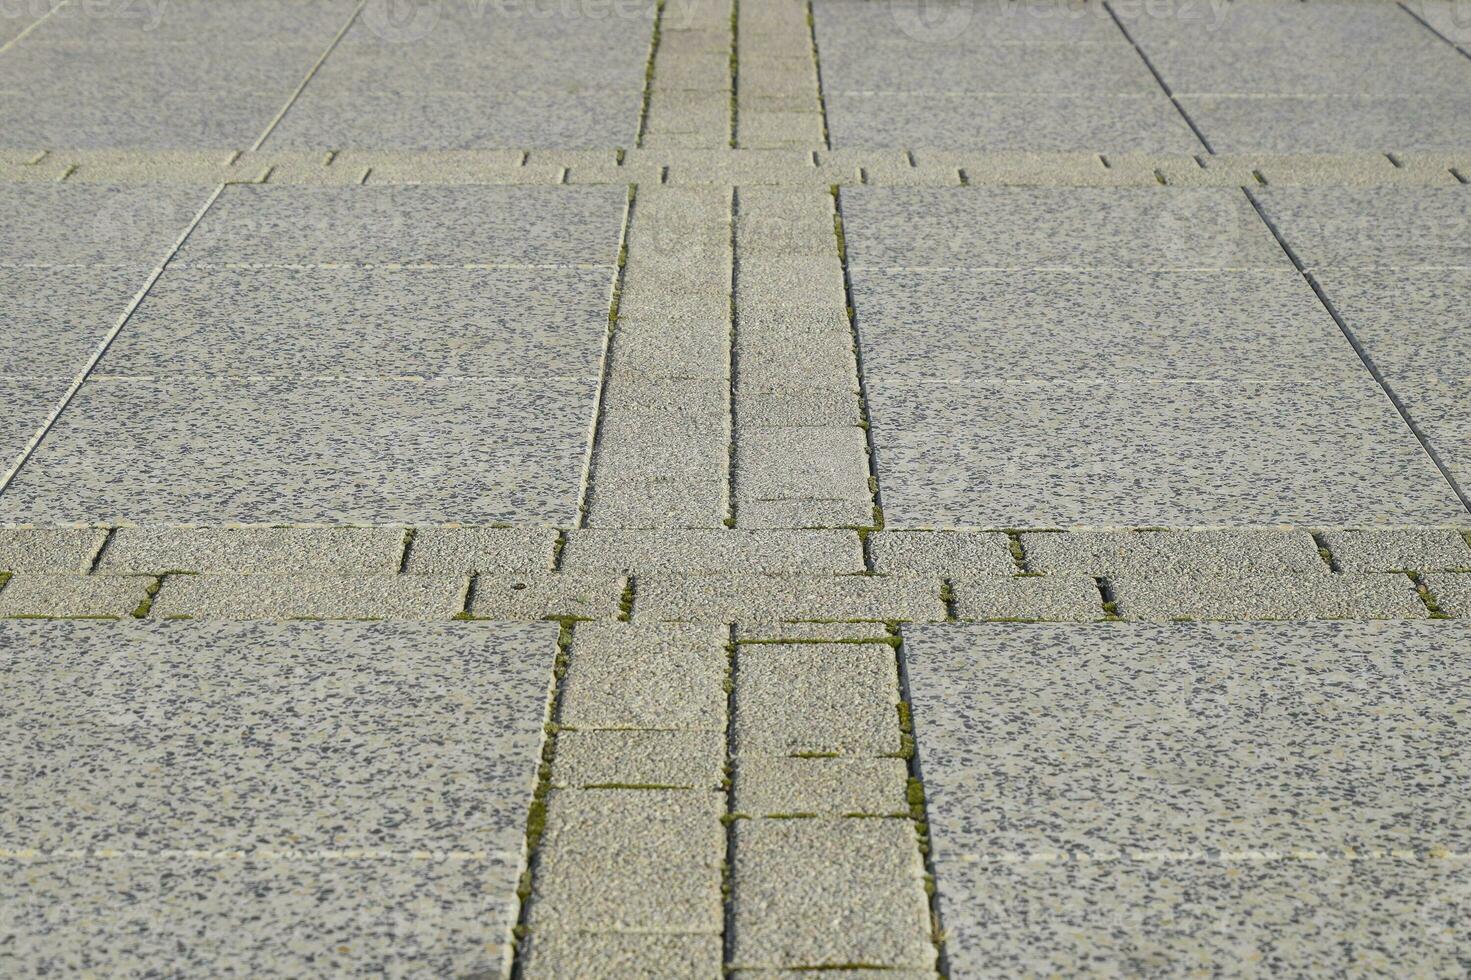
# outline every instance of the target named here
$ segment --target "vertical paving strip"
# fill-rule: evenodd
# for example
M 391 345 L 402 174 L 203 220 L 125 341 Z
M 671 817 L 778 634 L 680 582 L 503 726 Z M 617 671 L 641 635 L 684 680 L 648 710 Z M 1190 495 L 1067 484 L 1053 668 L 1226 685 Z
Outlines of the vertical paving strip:
M 730 279 L 732 271 L 729 188 L 673 188 L 656 186 L 640 188 L 630 218 L 624 276 L 605 372 L 601 416 L 595 443 L 586 524 L 596 528 L 712 528 L 722 526 L 728 511 L 730 420 Z
M 660 4 L 661 11 L 646 90 L 646 106 L 639 146 L 650 149 L 722 149 L 731 145 L 734 63 L 733 40 L 733 6 L 731 0 L 674 0 Z
M 740 0 L 738 22 L 737 143 L 741 148 L 822 147 L 825 142 L 825 129 L 817 71 L 809 27 L 809 7 L 800 0 Z
M 554 752 L 520 965 L 524 977 L 716 976 L 721 972 L 726 795 L 724 791 L 729 630 L 720 626 L 596 624 L 576 625 L 561 685 Z
M 834 227 L 834 198 L 823 189 L 742 187 L 737 190 L 735 305 L 735 514 L 737 527 L 804 527 L 867 526 L 873 519 L 866 436 L 859 413 L 857 366 Z

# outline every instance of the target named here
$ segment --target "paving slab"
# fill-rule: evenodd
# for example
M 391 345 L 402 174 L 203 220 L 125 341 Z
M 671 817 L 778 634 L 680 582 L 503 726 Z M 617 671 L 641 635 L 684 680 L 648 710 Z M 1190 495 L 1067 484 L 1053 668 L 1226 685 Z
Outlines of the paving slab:
M 185 186 L 164 187 L 54 184 L 0 184 L 0 210 L 9 215 L 0 242 L 0 265 L 80 265 L 151 266 L 163 262 L 208 199 L 210 188 Z
M 723 528 L 704 530 L 692 529 L 651 534 L 647 532 L 589 529 L 567 531 L 566 546 L 561 555 L 561 568 L 568 570 L 611 570 L 704 573 L 855 573 L 865 570 L 858 533 L 844 530 L 749 531 Z
M 0 570 L 16 572 L 64 572 L 80 574 L 89 570 L 107 535 L 105 530 L 97 528 L 0 528 Z
M 651 574 L 639 577 L 634 616 L 641 619 L 704 622 L 730 622 L 748 620 L 822 621 L 827 620 L 937 620 L 945 618 L 939 596 L 939 578 L 922 576 L 872 576 L 802 577 L 709 575 L 697 577 L 677 577 L 667 574 Z
M 898 528 L 1111 525 L 1117 526 L 1441 524 L 1456 522 L 1465 510 L 1379 387 L 1370 382 L 1168 385 L 1117 382 L 1102 388 L 1090 382 L 944 384 L 881 381 L 868 389 L 878 470 L 887 526 Z
M 31 442 L 39 435 L 71 386 L 72 379 L 64 377 L 44 378 L 0 378 L 0 436 L 0 460 L 7 472 L 18 463 Z M 6 523 L 26 523 L 8 519 Z
M 8 97 L 0 102 L 0 147 L 59 147 L 81 149 L 215 150 L 228 151 L 250 145 L 265 131 L 291 93 L 289 87 L 280 92 L 240 92 L 223 87 L 199 91 L 157 90 L 153 91 L 115 90 L 102 99 L 94 92 L 70 90 L 62 86 L 32 98 Z
M 952 604 L 956 617 L 963 620 L 1097 621 L 1103 617 L 1104 611 L 1098 585 L 1093 578 L 1076 575 L 1023 575 L 981 576 L 961 575 L 951 579 Z
M 1407 576 L 1353 573 L 1335 575 L 1258 573 L 1249 576 L 1229 575 L 1169 575 L 1154 577 L 1119 576 L 1109 579 L 1117 599 L 1119 614 L 1127 619 L 1156 620 L 1193 619 L 1224 620 L 1251 619 L 1420 619 L 1429 615 Z
M 25 969 L 144 971 L 165 958 L 209 973 L 247 962 L 255 972 L 300 972 L 330 962 L 345 970 L 399 970 L 414 962 L 449 969 L 500 969 L 515 914 L 514 888 L 540 739 L 547 678 L 556 637 L 554 625 L 128 623 L 4 623 L 8 690 L 26 693 L 7 716 L 9 752 L 0 761 L 11 800 L 3 832 L 6 850 L 19 853 L 0 879 L 13 953 Z M 279 733 L 279 740 L 220 736 L 250 731 Z
M 1054 188 L 992 187 L 948 188 L 850 188 L 840 195 L 850 268 L 1067 269 L 1291 269 L 1288 259 L 1243 193 L 1229 188 Z
M 735 828 L 735 862 L 732 891 L 734 944 L 730 956 L 735 967 L 827 967 L 859 963 L 882 967 L 932 967 L 936 950 L 930 940 L 928 906 L 923 886 L 924 867 L 911 821 L 904 819 L 767 819 L 738 821 Z
M 1323 531 L 1323 539 L 1333 555 L 1334 563 L 1345 572 L 1436 571 L 1471 571 L 1471 548 L 1462 532 L 1451 528 L 1409 528 L 1405 529 L 1350 529 Z
M 1471 338 L 1464 329 L 1459 301 L 1471 287 L 1471 268 L 1423 270 L 1348 268 L 1320 270 L 1313 275 L 1334 309 L 1392 387 L 1403 382 L 1471 377 Z
M 1097 968 L 1129 970 L 1143 958 L 1168 972 L 1245 956 L 1286 969 L 1409 969 L 1454 961 L 1457 943 L 1422 943 L 1427 927 L 1443 936 L 1456 916 L 1444 903 L 1464 896 L 1465 865 L 1423 855 L 1463 851 L 1469 829 L 1458 801 L 1468 774 L 1459 763 L 1462 735 L 1451 715 L 1471 633 L 1458 623 L 1149 624 L 936 626 L 905 628 L 905 652 L 932 837 L 940 910 L 952 969 L 965 971 Z
M 1065 533 L 1029 532 L 1020 535 L 1028 572 L 1065 573 L 1095 576 L 1181 574 L 1226 574 L 1244 576 L 1266 573 L 1328 573 L 1329 569 L 1309 531 L 1302 529 L 1244 528 L 1177 531 L 1075 530 Z
M 1314 269 L 1325 267 L 1471 267 L 1471 190 L 1458 186 L 1441 188 L 1266 188 L 1254 191 L 1266 213 L 1305 266 Z
M 1017 571 L 1008 535 L 1002 531 L 969 533 L 920 531 L 881 531 L 869 535 L 868 544 L 875 571 L 886 574 L 899 573 L 917 573 L 943 576 L 982 575 L 1005 576 Z
M 321 619 L 325 620 L 374 619 L 448 620 L 462 611 L 468 580 L 466 576 L 356 575 L 326 574 L 286 576 L 277 575 L 185 574 L 167 576 L 150 612 L 156 618 L 248 619 Z
M 893 648 L 886 644 L 809 644 L 801 645 L 742 645 L 735 660 L 735 711 L 732 742 L 737 756 L 829 753 L 853 756 L 897 755 L 901 748 L 896 706 L 900 700 Z
M 543 571 L 514 574 L 481 574 L 476 577 L 471 591 L 467 611 L 472 617 L 517 620 L 573 617 L 610 620 L 617 616 L 628 583 L 623 576 L 611 573 L 577 573 L 555 574 Z
M 801 814 L 820 816 L 906 816 L 908 812 L 907 793 L 908 770 L 904 760 L 891 758 L 808 758 L 746 757 L 737 761 L 734 771 L 733 810 L 754 817 Z
M 114 529 L 97 561 L 97 572 L 117 574 L 158 574 L 173 572 L 296 574 L 314 572 L 332 574 L 391 574 L 398 571 L 404 546 L 404 530 L 397 528 L 300 528 L 126 527 Z
M 825 45 L 821 50 L 824 97 L 869 92 L 998 95 L 1159 95 L 1159 86 L 1137 53 L 1125 44 L 997 44 L 987 47 L 936 44 L 893 35 Z
M 154 580 L 148 577 L 36 573 L 22 572 L 11 575 L 0 589 L 0 618 L 118 618 L 130 616 L 145 599 Z
M 591 381 L 314 381 L 199 378 L 174 380 L 92 380 L 85 385 L 0 501 L 0 519 L 11 521 L 176 524 L 341 522 L 345 523 L 570 522 L 574 516 L 595 386 Z
M 445 528 L 416 528 L 402 570 L 412 574 L 440 574 L 452 572 L 525 572 L 551 570 L 557 534 L 552 528 L 443 527 Z
M 682 624 L 656 625 L 612 623 L 587 623 L 577 625 L 561 697 L 560 722 L 579 729 L 647 729 L 725 731 L 727 700 L 725 682 L 729 666 L 728 631 L 715 627 Z
M 716 731 L 601 730 L 583 731 L 563 727 L 558 733 L 551 782 L 554 787 L 582 788 L 614 786 L 714 790 L 723 789 L 726 748 L 724 733 Z
M 722 968 L 721 936 L 713 934 L 598 933 L 562 931 L 549 926 L 530 932 L 524 942 L 524 969 L 528 977 L 576 976 L 596 980 L 623 980 L 630 977 L 648 980 L 699 980 L 719 973 Z
M 1446 572 L 1434 574 L 1426 577 L 1426 583 L 1442 611 L 1458 618 L 1471 619 L 1471 574 Z
M 75 376 L 80 373 L 108 332 L 121 321 L 133 299 L 146 282 L 151 270 L 139 267 L 99 268 L 24 268 L 0 267 L 0 321 L 13 326 L 0 337 L 0 376 Z

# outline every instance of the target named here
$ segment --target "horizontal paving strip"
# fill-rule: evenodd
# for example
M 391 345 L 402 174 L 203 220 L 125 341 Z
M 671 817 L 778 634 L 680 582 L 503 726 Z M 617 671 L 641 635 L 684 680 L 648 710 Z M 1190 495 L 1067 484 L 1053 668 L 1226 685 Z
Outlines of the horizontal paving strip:
M 1281 186 L 1440 186 L 1471 181 L 1471 150 L 1448 152 L 1224 155 L 974 152 L 919 149 L 831 150 L 819 145 L 733 148 L 690 146 L 562 150 L 322 151 L 52 150 L 0 151 L 0 182 L 79 182 L 121 184 L 182 184 L 263 183 L 286 185 L 500 184 L 513 185 L 612 184 L 849 186 L 1191 186 L 1196 187 Z
M 878 625 L 897 622 L 1471 618 L 1471 530 L 1448 527 L 1381 529 L 1324 528 L 909 531 L 710 529 L 657 531 L 490 527 L 0 528 L 0 617 L 201 619 L 572 620 L 741 624 L 752 638 L 871 639 Z

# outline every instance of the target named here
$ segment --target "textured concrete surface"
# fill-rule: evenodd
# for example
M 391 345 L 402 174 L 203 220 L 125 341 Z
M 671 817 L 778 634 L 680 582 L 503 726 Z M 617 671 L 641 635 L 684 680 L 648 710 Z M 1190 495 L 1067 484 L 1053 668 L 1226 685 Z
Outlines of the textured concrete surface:
M 0 3 L 0 638 L 11 701 L 0 858 L 0 973 L 600 977 L 1278 973 L 1411 976 L 1467 973 L 1460 649 L 1471 603 L 1471 362 L 1464 315 L 1471 276 L 1471 30 L 1452 0 L 1170 3 L 1003 0 L 236 1 Z

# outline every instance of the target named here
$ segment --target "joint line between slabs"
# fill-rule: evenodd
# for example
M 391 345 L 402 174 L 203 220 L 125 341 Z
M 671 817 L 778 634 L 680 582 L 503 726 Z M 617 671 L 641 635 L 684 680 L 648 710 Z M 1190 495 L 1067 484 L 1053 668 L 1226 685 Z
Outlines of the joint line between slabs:
M 1323 307 L 1333 319 L 1365 367 L 1379 386 L 1467 512 L 1471 514 L 1471 499 L 1455 478 L 1368 353 L 1321 286 L 1271 220 L 1250 188 L 1243 187 L 1242 191 L 1303 279 L 1310 287 Z
M 1395 4 L 1437 38 L 1446 43 L 1464 57 L 1471 59 L 1471 51 L 1453 41 L 1400 0 Z
M 666 7 L 667 0 L 657 0 L 645 68 L 645 75 L 634 143 L 634 147 L 642 147 L 645 138 L 656 69 L 656 60 L 662 35 L 662 22 Z
M 735 920 L 734 887 L 736 853 L 735 800 L 734 781 L 736 777 L 735 754 L 735 720 L 736 704 L 735 687 L 738 647 L 736 643 L 735 624 L 728 626 L 727 641 L 726 706 L 724 786 L 725 804 L 725 849 L 722 873 L 722 965 L 728 971 L 734 959 L 734 924 Z
M 109 349 L 112 343 L 124 328 L 180 249 L 225 189 L 226 184 L 218 184 L 162 260 L 155 267 L 143 285 L 135 294 L 115 325 L 104 337 L 49 416 L 32 437 L 0 481 L 0 494 L 4 494 L 20 471 L 27 463 Z
M 0 54 L 4 54 L 16 45 L 60 9 L 68 4 L 69 0 L 63 0 L 55 4 L 9 41 L 0 46 Z
M 1125 38 L 1129 42 L 1179 114 L 1208 153 L 1214 156 L 1214 151 L 1209 141 L 1178 100 L 1173 92 L 1144 50 L 1134 39 L 1114 10 L 1108 0 L 1104 0 L 1103 6 Z
M 736 298 L 736 284 L 739 266 L 739 256 L 737 248 L 737 225 L 739 214 L 739 189 L 731 186 L 728 207 L 729 243 L 731 259 L 730 275 L 728 281 L 729 296 L 727 309 L 728 323 L 728 343 L 727 372 L 729 381 L 727 391 L 727 422 L 728 428 L 725 491 L 726 495 L 724 525 L 731 528 L 737 524 L 737 505 L 735 491 L 736 442 L 738 437 L 737 415 L 738 411 L 737 387 L 738 383 L 739 361 L 737 350 L 738 310 Z
M 870 520 L 873 528 L 881 530 L 885 525 L 874 435 L 868 404 L 866 379 L 860 334 L 848 261 L 840 188 L 835 184 L 830 190 L 834 220 L 834 233 L 839 255 L 858 391 L 858 408 L 864 434 L 870 494 L 873 511 Z
M 819 47 L 816 34 L 815 13 L 812 0 L 806 2 L 806 15 L 811 55 L 816 79 L 816 94 L 821 120 L 823 139 L 823 148 L 830 150 L 832 145 L 830 133 L 826 98 L 824 89 Z
M 250 148 L 252 152 L 259 151 L 264 143 L 284 119 L 321 67 L 356 21 L 369 0 L 360 0 L 343 26 L 330 42 L 318 60 L 309 70 L 301 82 L 274 118 L 269 122 L 264 131 Z

